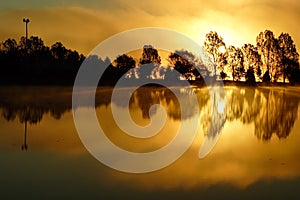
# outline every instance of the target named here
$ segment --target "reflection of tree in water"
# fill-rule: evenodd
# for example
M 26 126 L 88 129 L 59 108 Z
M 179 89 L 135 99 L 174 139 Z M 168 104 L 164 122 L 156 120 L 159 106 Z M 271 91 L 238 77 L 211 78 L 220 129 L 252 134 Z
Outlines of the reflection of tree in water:
M 181 89 L 179 94 L 183 99 L 184 106 L 188 114 L 182 118 L 187 119 L 197 114 L 194 112 L 196 103 L 191 102 L 190 92 L 194 91 L 198 98 L 200 113 L 200 127 L 203 133 L 210 137 L 215 137 L 221 132 L 226 120 L 231 121 L 238 120 L 245 124 L 254 123 L 255 127 L 255 134 L 258 139 L 266 140 L 270 140 L 272 135 L 276 135 L 280 138 L 287 138 L 297 118 L 297 114 L 299 99 L 288 95 L 282 91 L 276 91 L 272 89 L 254 88 L 225 88 L 225 93 L 215 88 L 210 91 L 204 88 L 198 89 L 190 89 L 192 88 Z M 168 117 L 177 120 L 181 119 L 180 105 L 176 97 L 169 89 L 161 88 L 141 87 L 134 92 L 131 97 L 129 106 L 132 110 L 137 109 L 141 109 L 143 118 L 148 119 L 150 107 L 155 104 L 160 104 L 165 107 Z M 120 102 L 113 102 L 120 106 L 125 106 L 124 101 L 120 100 Z M 129 94 L 124 91 L 124 95 L 131 95 Z M 225 95 L 226 97 L 226 107 L 225 104 Z
M 287 138 L 297 118 L 298 110 L 299 98 L 291 95 L 283 90 L 279 90 L 263 88 L 225 88 L 225 95 L 217 91 L 210 94 L 206 88 L 178 88 L 176 89 L 180 98 L 181 98 L 185 109 L 185 115 L 182 119 L 187 119 L 195 116 L 195 106 L 199 105 L 200 115 L 200 127 L 203 133 L 213 137 L 220 132 L 224 124 L 225 120 L 233 121 L 238 120 L 245 124 L 254 123 L 255 127 L 255 134 L 258 139 L 269 140 L 274 134 L 279 138 Z M 59 87 L 55 88 L 28 88 L 0 90 L 0 114 L 5 120 L 10 121 L 17 119 L 21 123 L 36 124 L 41 122 L 44 114 L 48 114 L 56 119 L 60 119 L 62 115 L 72 109 L 72 88 L 63 88 Z M 129 106 L 130 109 L 141 109 L 143 118 L 149 119 L 149 111 L 151 106 L 158 103 L 164 107 L 168 116 L 174 120 L 181 120 L 181 109 L 178 100 L 171 90 L 163 87 L 147 87 L 138 88 L 132 95 L 125 89 L 122 95 L 131 96 Z M 107 105 L 111 104 L 111 96 L 112 88 L 98 91 L 96 97 L 96 106 Z M 126 102 L 121 98 L 113 101 L 116 105 L 125 107 Z M 194 91 L 198 99 L 198 103 L 192 101 L 191 95 Z M 226 106 L 222 110 L 222 102 L 226 95 Z M 79 102 L 79 106 L 89 106 L 88 102 Z M 157 111 L 153 110 L 153 114 Z
M 42 119 L 44 114 L 49 113 L 52 117 L 56 119 L 60 119 L 64 112 L 71 109 L 71 94 L 72 88 L 56 87 L 9 87 L 7 88 L 2 88 L 0 91 L 0 102 L 1 114 L 4 119 L 8 121 L 12 121 L 18 119 L 21 124 L 27 122 L 30 124 L 35 124 L 39 123 Z
M 72 87 L 26 87 L 14 88 L 16 87 L 9 88 L 0 90 L 0 114 L 4 119 L 8 121 L 12 121 L 18 119 L 20 123 L 28 122 L 30 124 L 36 124 L 41 122 L 44 115 L 48 114 L 55 119 L 59 120 L 65 112 L 71 111 L 72 107 Z M 111 89 L 105 89 L 102 91 L 97 92 L 96 99 L 96 106 L 103 105 L 108 105 L 108 101 L 110 104 Z M 78 106 L 89 106 L 88 102 L 80 102 Z
M 284 91 L 279 92 L 268 90 L 265 91 L 262 91 L 263 95 L 261 95 L 261 111 L 255 120 L 255 134 L 259 139 L 266 140 L 270 140 L 274 133 L 279 138 L 287 138 L 297 118 L 298 107 L 299 99 L 291 97 L 286 95 Z
M 158 88 L 144 87 L 140 87 L 133 93 L 130 100 L 129 107 L 131 109 L 138 107 L 142 112 L 142 117 L 146 119 L 150 118 L 149 111 L 152 105 L 157 104 L 162 105 L 165 109 L 168 116 L 169 117 L 175 120 L 186 119 L 192 117 L 196 114 L 195 112 L 195 108 L 198 104 L 197 102 L 193 102 L 193 98 L 191 98 L 191 95 L 194 89 L 190 88 L 181 88 L 176 89 L 178 93 L 177 92 L 178 97 L 182 100 L 182 105 L 180 105 L 178 100 L 174 93 L 170 90 L 162 87 Z M 185 115 L 181 117 L 181 107 L 185 109 Z M 120 101 L 121 102 L 113 102 L 120 106 L 124 106 L 124 102 Z M 151 110 L 155 113 L 156 112 L 156 110 Z
M 225 101 L 225 93 L 222 89 L 218 88 L 212 88 L 210 91 L 210 100 L 211 102 L 209 107 L 211 108 L 210 117 L 210 125 L 207 132 L 207 136 L 210 137 L 215 137 L 220 134 L 222 129 L 224 125 L 226 120 Z
M 21 144 L 21 148 L 22 152 L 23 150 L 27 151 L 28 147 L 27 140 L 28 125 L 36 124 L 41 122 L 44 114 L 46 113 L 50 113 L 53 118 L 59 119 L 64 112 L 66 112 L 59 109 L 54 108 L 45 106 L 46 107 L 35 105 L 36 104 L 22 105 L 23 104 L 17 105 L 9 105 L 3 106 L 3 104 L 0 105 L 2 112 L 2 116 L 4 119 L 8 121 L 12 121 L 18 118 L 19 122 L 24 125 L 24 140 L 22 146 Z
M 200 112 L 200 128 L 201 132 L 210 138 L 213 138 L 220 134 L 226 120 L 226 113 L 225 111 L 226 107 L 225 94 L 224 89 L 216 87 L 212 87 L 214 88 L 200 90 L 197 94 L 201 109 Z
M 28 123 L 31 124 L 35 124 L 39 123 L 42 119 L 44 113 L 44 109 L 40 107 L 35 109 L 31 109 L 33 108 L 29 106 L 21 106 L 18 108 L 6 107 L 2 108 L 2 117 L 8 121 L 16 120 L 14 119 L 18 118 L 20 123 L 24 124 L 24 140 L 22 145 L 21 148 L 22 152 L 23 150 L 27 151 L 28 147 L 27 142 L 27 135 Z
M 297 118 L 299 99 L 295 97 L 290 96 L 283 91 L 275 91 L 277 90 L 258 88 L 259 89 L 250 88 L 244 89 L 234 88 L 227 91 L 227 120 L 231 121 L 236 119 L 240 120 L 244 123 L 254 123 L 255 127 L 255 134 L 258 139 L 266 140 L 270 140 L 273 135 L 275 135 L 279 138 L 284 138 L 288 137 L 295 122 Z
M 60 119 L 64 112 L 71 109 L 72 108 L 63 108 L 60 106 L 51 106 L 47 105 L 43 106 L 33 105 L 19 105 L 21 106 L 15 105 L 10 105 L 6 106 L 2 104 L 3 105 L 0 105 L 2 108 L 2 116 L 5 120 L 10 121 L 12 121 L 18 118 L 19 122 L 22 123 L 28 122 L 30 124 L 35 124 L 39 123 L 42 119 L 44 114 L 50 113 L 51 116 L 56 119 Z
M 138 106 L 141 109 L 143 118 L 150 118 L 149 113 L 150 107 L 155 104 L 160 104 L 161 96 L 161 92 L 159 91 L 152 91 L 146 88 L 138 88 L 133 94 L 130 101 L 129 107 L 131 110 L 134 106 Z M 155 106 L 152 114 L 156 113 L 156 107 Z
M 19 113 L 19 119 L 21 123 L 29 122 L 30 124 L 34 124 L 39 123 L 42 119 L 44 113 L 43 108 L 37 107 L 39 108 L 33 109 L 28 108 L 30 107 L 25 107 L 21 109 Z

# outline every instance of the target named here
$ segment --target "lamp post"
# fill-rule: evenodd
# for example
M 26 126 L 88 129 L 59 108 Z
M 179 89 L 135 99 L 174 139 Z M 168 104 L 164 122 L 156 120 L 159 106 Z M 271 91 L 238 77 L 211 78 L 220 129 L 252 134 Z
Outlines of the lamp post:
M 23 22 L 25 23 L 26 29 L 26 42 L 28 38 L 28 23 L 31 21 L 27 18 L 23 18 Z

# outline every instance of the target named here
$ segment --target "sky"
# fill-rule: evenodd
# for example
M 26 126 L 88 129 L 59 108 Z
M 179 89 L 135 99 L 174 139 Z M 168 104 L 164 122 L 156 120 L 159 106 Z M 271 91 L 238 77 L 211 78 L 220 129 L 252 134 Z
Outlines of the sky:
M 30 19 L 29 28 L 29 35 L 36 35 L 42 38 L 46 45 L 50 46 L 57 41 L 61 42 L 68 48 L 74 49 L 86 55 L 101 42 L 113 35 L 130 29 L 146 27 L 159 27 L 171 29 L 187 36 L 194 40 L 202 46 L 206 34 L 211 31 L 217 31 L 224 39 L 227 46 L 232 45 L 239 47 L 246 43 L 250 43 L 255 44 L 256 36 L 262 31 L 268 29 L 274 32 L 276 38 L 283 32 L 289 33 L 292 37 L 299 52 L 300 44 L 300 0 L 251 0 L 194 0 L 182 1 L 166 0 L 162 1 L 146 0 L 87 0 L 83 1 L 77 0 L 14 0 L 6 1 L 2 0 L 0 4 L 0 42 L 8 38 L 14 38 L 18 41 L 20 37 L 25 34 L 25 24 L 21 21 L 25 17 Z

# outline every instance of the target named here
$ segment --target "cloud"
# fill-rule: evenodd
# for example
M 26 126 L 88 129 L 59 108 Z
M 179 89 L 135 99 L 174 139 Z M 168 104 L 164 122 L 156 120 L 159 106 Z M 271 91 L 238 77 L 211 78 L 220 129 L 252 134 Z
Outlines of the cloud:
M 300 19 L 300 2 L 293 0 L 285 0 L 281 1 L 277 0 L 258 0 L 252 1 L 248 0 L 238 1 L 233 0 L 227 1 L 215 0 L 217 1 L 206 1 L 192 0 L 185 3 L 181 2 L 168 0 L 157 3 L 148 0 L 137 2 L 133 0 L 94 1 L 61 1 L 57 0 L 51 3 L 39 4 L 39 6 L 31 6 L 33 0 L 24 8 L 14 5 L 6 5 L 0 12 L 1 19 L 6 19 L 0 21 L 0 41 L 9 37 L 20 38 L 24 33 L 24 25 L 21 21 L 23 17 L 27 17 L 31 19 L 29 26 L 29 34 L 42 36 L 48 46 L 57 41 L 62 41 L 67 47 L 76 49 L 86 54 L 90 51 L 100 42 L 112 35 L 129 29 L 152 26 L 168 28 L 185 34 L 202 45 L 206 33 L 211 30 L 215 30 L 224 38 L 227 45 L 233 45 L 240 46 L 245 43 L 255 43 L 255 39 L 259 32 L 268 29 L 272 30 L 277 37 L 281 32 L 288 32 L 293 38 L 297 46 L 300 47 L 300 30 L 297 19 Z M 4 6 L 2 2 L 0 6 Z
M 37 35 L 41 37 L 45 40 L 46 44 L 50 45 L 56 41 L 61 41 L 68 47 L 77 49 L 85 53 L 90 49 L 94 47 L 97 42 L 99 42 L 105 38 L 110 36 L 118 31 L 117 25 L 112 21 L 112 17 L 81 8 L 73 7 L 66 8 L 54 8 L 17 10 L 12 10 L 0 13 L 0 17 L 7 19 L 0 22 L 0 26 L 6 28 L 1 31 L 0 38 L 3 40 L 9 37 L 19 38 L 24 35 L 25 29 L 22 20 L 23 17 L 27 17 L 31 20 L 29 24 L 29 35 Z

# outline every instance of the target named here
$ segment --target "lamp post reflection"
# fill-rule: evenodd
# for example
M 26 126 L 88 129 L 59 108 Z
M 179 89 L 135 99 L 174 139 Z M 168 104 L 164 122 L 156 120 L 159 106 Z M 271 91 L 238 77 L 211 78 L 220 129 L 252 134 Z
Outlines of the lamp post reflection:
M 24 151 L 25 150 L 26 152 L 28 148 L 27 141 L 27 119 L 24 124 L 24 141 L 21 147 L 21 150 Z

